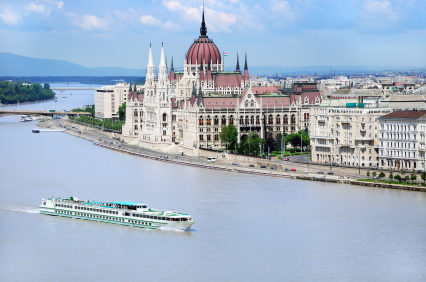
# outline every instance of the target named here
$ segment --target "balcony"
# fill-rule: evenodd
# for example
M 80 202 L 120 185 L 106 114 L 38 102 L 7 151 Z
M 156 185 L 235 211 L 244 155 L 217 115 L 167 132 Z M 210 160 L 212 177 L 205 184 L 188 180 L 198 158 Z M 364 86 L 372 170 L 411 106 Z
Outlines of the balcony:
M 355 140 L 358 141 L 373 140 L 374 140 L 374 137 L 370 136 L 372 137 L 367 136 L 364 136 L 360 137 L 355 137 Z

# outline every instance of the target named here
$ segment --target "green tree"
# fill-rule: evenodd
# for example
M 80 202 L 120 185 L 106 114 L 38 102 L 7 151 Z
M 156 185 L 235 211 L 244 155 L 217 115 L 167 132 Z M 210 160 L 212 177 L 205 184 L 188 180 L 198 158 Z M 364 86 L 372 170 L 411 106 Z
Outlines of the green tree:
M 378 174 L 374 171 L 373 173 L 372 171 L 372 174 L 373 178 Z
M 125 121 L 126 115 L 126 102 L 125 102 L 119 107 L 118 111 L 119 119 L 123 121 Z
M 425 171 L 421 174 L 421 178 L 424 182 L 425 184 L 426 178 L 426 171 Z
M 370 172 L 368 170 L 366 175 L 368 176 L 366 177 L 370 177 Z
M 238 152 L 242 154 L 250 155 L 254 155 L 255 152 L 259 152 L 259 149 L 262 144 L 265 146 L 267 141 L 259 137 L 256 133 L 252 132 L 243 141 L 238 144 Z
M 42 88 L 46 89 L 50 89 L 50 87 L 49 83 L 44 83 L 44 87 Z
M 224 143 L 224 146 L 227 142 L 227 148 L 233 150 L 235 149 L 238 139 L 238 130 L 233 124 L 229 124 L 226 126 L 222 127 L 221 131 L 219 134 L 220 139 L 223 145 Z
M 400 182 L 401 182 L 402 178 L 400 175 L 395 175 L 394 178 Z
M 386 176 L 384 172 L 380 172 L 379 177 L 380 179 L 385 177 Z
M 408 181 L 410 177 L 411 176 L 407 175 L 405 177 L 405 181 Z
M 415 174 L 411 174 L 411 178 L 410 176 L 411 180 L 412 181 L 416 181 L 417 179 L 417 175 Z
M 392 180 L 394 177 L 392 173 L 390 173 L 389 176 L 390 179 Z
M 401 174 L 404 178 L 404 176 L 406 172 L 406 171 L 403 167 L 401 170 Z

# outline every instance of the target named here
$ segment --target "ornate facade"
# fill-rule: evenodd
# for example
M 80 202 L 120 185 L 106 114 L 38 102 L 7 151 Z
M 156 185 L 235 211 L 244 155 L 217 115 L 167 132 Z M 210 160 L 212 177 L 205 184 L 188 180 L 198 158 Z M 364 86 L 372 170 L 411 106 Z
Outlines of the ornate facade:
M 247 59 L 246 54 L 243 73 L 240 69 L 238 57 L 235 71 L 224 71 L 224 66 L 220 51 L 207 34 L 203 13 L 199 39 L 194 40 L 186 55 L 183 71 L 174 72 L 173 59 L 169 73 L 162 48 L 159 69 L 156 76 L 150 47 L 144 93 L 129 92 L 126 107 L 126 123 L 123 127 L 123 135 L 130 138 L 144 147 L 166 151 L 184 151 L 189 154 L 200 148 L 220 149 L 226 145 L 221 143 L 219 136 L 222 127 L 233 123 L 237 128 L 239 141 L 251 132 L 255 132 L 262 138 L 275 138 L 279 132 L 292 133 L 309 126 L 310 107 L 321 104 L 321 97 L 315 83 L 295 83 L 293 89 L 282 92 L 275 88 L 257 87 L 250 87 Z

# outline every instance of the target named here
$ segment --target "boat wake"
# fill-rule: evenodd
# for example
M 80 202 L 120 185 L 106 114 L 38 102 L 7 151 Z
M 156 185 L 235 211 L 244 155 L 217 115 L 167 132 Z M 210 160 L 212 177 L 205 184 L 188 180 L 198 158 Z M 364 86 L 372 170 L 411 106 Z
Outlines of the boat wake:
M 9 206 L 5 206 L 1 208 L 0 209 L 1 209 L 9 211 L 17 212 L 26 213 L 38 214 L 40 210 L 27 207 L 23 207 Z

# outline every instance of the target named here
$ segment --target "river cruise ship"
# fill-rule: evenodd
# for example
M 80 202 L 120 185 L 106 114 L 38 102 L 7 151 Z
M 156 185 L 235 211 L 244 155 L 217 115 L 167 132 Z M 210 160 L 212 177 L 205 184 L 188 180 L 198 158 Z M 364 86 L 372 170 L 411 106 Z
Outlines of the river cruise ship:
M 116 202 L 102 202 L 85 200 L 81 200 L 71 197 L 66 199 L 56 198 L 52 198 L 42 199 L 42 203 L 39 207 L 40 213 L 44 214 L 96 221 L 123 225 L 142 228 L 151 229 L 182 230 L 190 230 L 191 226 L 195 223 L 194 219 L 188 214 L 186 214 L 149 208 L 146 204 L 122 201 Z

